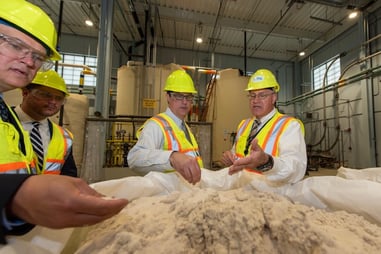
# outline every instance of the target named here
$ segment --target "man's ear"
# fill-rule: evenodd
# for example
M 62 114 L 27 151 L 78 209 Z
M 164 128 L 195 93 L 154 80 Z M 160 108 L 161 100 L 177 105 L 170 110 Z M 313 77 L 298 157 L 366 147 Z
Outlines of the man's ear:
M 30 90 L 26 88 L 22 88 L 22 95 L 23 97 L 29 94 L 31 90 Z

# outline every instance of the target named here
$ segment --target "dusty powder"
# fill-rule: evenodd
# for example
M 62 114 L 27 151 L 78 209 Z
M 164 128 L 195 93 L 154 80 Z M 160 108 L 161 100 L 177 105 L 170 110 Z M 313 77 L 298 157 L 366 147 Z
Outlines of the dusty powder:
M 130 203 L 122 213 L 102 223 L 90 228 L 87 238 L 77 252 L 78 254 L 97 253 L 214 253 L 220 254 L 229 253 L 302 253 L 379 253 L 381 248 L 381 228 L 368 222 L 360 216 L 343 212 L 328 212 L 298 204 L 294 204 L 285 198 L 274 194 L 242 190 L 217 191 L 208 189 L 182 193 L 176 192 L 167 196 L 147 197 L 138 199 Z

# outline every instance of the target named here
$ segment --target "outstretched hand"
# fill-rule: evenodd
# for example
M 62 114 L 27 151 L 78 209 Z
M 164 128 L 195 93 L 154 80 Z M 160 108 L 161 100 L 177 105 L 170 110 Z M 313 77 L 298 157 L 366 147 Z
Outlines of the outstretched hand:
M 82 179 L 60 175 L 36 175 L 28 178 L 21 186 L 15 195 L 10 207 L 11 213 L 29 223 L 43 226 L 51 228 L 56 228 L 73 227 L 96 224 L 117 214 L 127 205 L 128 201 L 125 199 L 105 199 L 102 194 L 98 193 L 93 189 Z
M 229 174 L 231 175 L 240 171 L 246 168 L 250 169 L 254 169 L 261 165 L 265 164 L 268 160 L 268 156 L 262 149 L 258 144 L 258 140 L 254 139 L 251 144 L 250 154 L 247 156 L 234 161 L 232 166 L 230 166 L 229 170 Z

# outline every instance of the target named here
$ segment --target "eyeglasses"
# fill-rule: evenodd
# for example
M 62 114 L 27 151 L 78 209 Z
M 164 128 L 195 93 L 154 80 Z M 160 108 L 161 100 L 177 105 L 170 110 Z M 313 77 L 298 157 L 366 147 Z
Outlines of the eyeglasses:
M 251 100 L 255 100 L 257 98 L 260 100 L 264 100 L 269 96 L 275 93 L 273 92 L 269 93 L 262 93 L 256 94 L 252 93 L 247 95 L 247 97 Z
M 3 46 L 0 51 L 4 54 L 11 56 L 15 56 L 20 59 L 22 59 L 28 56 L 30 56 L 34 63 L 39 69 L 41 71 L 46 71 L 52 68 L 54 64 L 52 61 L 42 54 L 38 52 L 37 52 L 25 43 L 22 41 L 16 38 L 5 35 L 1 33 L 0 34 L 0 38 L 3 42 L 2 44 L 0 41 L 0 45 L 2 45 Z
M 186 99 L 186 101 L 193 101 L 194 97 L 193 95 L 187 95 L 176 93 L 171 93 L 171 96 L 175 98 L 175 99 L 179 101 L 184 101 L 182 100 Z
M 63 96 L 57 95 L 56 95 L 49 93 L 49 92 L 37 89 L 33 89 L 31 92 L 32 95 L 37 98 L 41 100 L 45 100 L 49 101 L 51 100 L 55 100 L 56 102 L 63 103 L 66 101 L 66 97 L 62 95 Z

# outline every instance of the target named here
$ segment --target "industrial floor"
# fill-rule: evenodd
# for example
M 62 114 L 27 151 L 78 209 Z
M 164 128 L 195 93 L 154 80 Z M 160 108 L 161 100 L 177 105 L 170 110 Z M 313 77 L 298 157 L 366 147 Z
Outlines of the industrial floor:
M 131 176 L 139 176 L 139 174 L 128 168 L 124 167 L 114 167 L 110 168 L 105 168 L 105 180 L 108 180 L 121 178 Z M 317 176 L 333 176 L 337 174 L 337 169 L 320 168 L 317 170 L 309 170 L 306 175 L 306 177 Z

